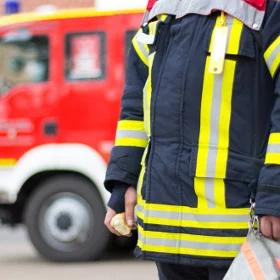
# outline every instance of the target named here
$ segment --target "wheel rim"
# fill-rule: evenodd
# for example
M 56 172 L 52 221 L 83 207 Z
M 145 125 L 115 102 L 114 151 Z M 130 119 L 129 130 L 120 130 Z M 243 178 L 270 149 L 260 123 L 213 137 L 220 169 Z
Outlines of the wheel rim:
M 42 206 L 39 216 L 39 227 L 41 234 L 48 245 L 57 250 L 67 252 L 79 249 L 88 240 L 92 227 L 93 229 L 94 220 L 92 210 L 88 202 L 79 195 L 72 193 L 68 193 L 60 193 L 52 196 L 47 199 Z

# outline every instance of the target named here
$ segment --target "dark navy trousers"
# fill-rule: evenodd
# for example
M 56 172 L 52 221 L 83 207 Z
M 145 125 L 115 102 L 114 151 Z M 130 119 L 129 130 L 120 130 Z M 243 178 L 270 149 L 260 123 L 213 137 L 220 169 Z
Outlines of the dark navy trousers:
M 184 265 L 172 264 L 160 262 L 156 262 L 157 267 L 160 280 L 222 280 L 226 273 L 228 269 L 228 267 L 222 268 L 217 268 L 211 267 L 213 268 L 205 267 L 197 267 Z

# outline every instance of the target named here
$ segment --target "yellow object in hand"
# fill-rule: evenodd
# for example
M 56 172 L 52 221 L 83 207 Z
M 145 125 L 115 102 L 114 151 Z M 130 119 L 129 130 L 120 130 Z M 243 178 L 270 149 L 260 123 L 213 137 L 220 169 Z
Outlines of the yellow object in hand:
M 123 236 L 131 236 L 131 228 L 127 225 L 125 217 L 125 213 L 121 213 L 114 216 L 111 221 L 111 226 L 119 233 Z

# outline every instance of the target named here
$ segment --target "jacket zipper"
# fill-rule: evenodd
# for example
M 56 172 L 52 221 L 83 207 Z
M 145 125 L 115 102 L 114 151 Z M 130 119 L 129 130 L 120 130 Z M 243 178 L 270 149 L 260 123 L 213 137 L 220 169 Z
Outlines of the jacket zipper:
M 148 188 L 146 194 L 146 195 L 149 200 L 150 196 L 150 188 L 149 188 L 151 181 L 151 164 L 153 160 L 154 144 L 153 138 L 153 134 L 155 126 L 155 111 L 157 99 L 157 95 L 153 94 L 157 92 L 161 84 L 163 72 L 164 72 L 165 67 L 170 51 L 173 41 L 173 35 L 172 37 L 169 33 L 169 39 L 170 37 L 167 47 L 163 50 L 163 54 L 164 60 L 159 64 L 160 72 L 158 76 L 158 80 L 156 84 L 156 86 L 154 90 L 152 90 L 151 102 L 150 119 L 150 131 L 151 129 L 150 145 L 149 150 L 147 156 L 148 167 L 147 172 L 147 184 Z M 168 31 L 170 32 L 170 28 L 171 24 L 167 22 L 165 23 L 169 25 L 169 29 Z M 157 54 L 156 52 L 154 61 L 156 61 L 158 53 Z M 155 50 L 158 51 L 159 47 Z M 153 70 L 152 68 L 152 72 L 153 74 Z

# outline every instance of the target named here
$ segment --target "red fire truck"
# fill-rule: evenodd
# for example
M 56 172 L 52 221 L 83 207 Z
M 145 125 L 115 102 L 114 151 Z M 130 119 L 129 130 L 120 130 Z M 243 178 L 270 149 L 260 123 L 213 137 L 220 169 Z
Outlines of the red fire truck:
M 108 195 L 103 186 L 106 164 L 113 144 L 116 125 L 119 114 L 120 100 L 124 81 L 125 57 L 132 37 L 141 22 L 141 11 L 100 11 L 93 9 L 80 10 L 55 11 L 44 13 L 21 14 L 2 17 L 0 21 L 0 215 L 2 223 L 10 225 L 25 224 L 34 245 L 43 256 L 56 261 L 78 261 L 98 258 L 105 249 L 110 237 L 103 223 Z

